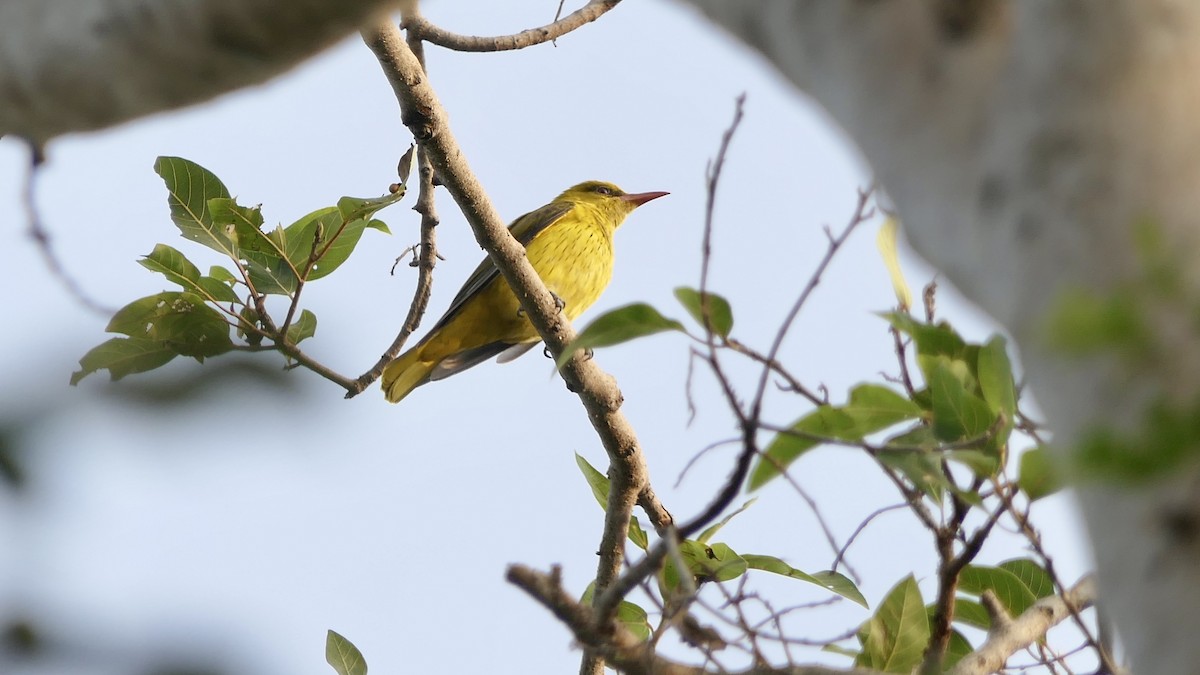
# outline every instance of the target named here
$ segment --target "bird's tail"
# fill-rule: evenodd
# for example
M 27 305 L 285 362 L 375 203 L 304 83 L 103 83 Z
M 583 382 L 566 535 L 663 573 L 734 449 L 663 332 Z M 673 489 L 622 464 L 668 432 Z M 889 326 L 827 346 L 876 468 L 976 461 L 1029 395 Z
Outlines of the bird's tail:
M 421 346 L 409 350 L 387 365 L 382 374 L 382 387 L 388 401 L 393 403 L 398 402 L 410 393 L 415 388 L 429 381 L 436 363 L 423 361 L 421 357 Z

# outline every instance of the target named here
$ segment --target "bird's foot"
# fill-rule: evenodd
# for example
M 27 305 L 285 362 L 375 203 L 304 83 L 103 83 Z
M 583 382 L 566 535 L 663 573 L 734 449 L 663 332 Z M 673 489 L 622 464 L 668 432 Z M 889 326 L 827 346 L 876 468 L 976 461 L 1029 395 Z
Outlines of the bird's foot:
M 565 308 L 566 302 L 559 296 L 552 291 L 551 294 L 557 310 L 560 312 Z M 525 312 L 524 308 L 519 306 L 517 310 L 517 317 L 525 317 Z

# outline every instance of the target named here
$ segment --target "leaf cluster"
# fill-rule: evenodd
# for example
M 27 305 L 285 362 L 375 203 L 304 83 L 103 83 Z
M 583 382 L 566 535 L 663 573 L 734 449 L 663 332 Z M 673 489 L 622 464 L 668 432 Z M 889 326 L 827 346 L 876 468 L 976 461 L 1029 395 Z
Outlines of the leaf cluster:
M 250 350 L 275 349 L 294 359 L 299 353 L 297 344 L 315 335 L 318 317 L 310 310 L 298 307 L 304 285 L 333 273 L 349 258 L 367 228 L 389 233 L 387 225 L 373 218 L 375 213 L 403 198 L 403 187 L 392 194 L 370 199 L 343 197 L 336 205 L 315 210 L 291 224 L 265 230 L 260 206 L 241 206 L 213 173 L 193 162 L 175 157 L 158 157 L 154 168 L 166 185 L 171 219 L 185 239 L 222 254 L 228 266 L 214 265 L 204 274 L 182 251 L 160 243 L 138 263 L 178 287 L 129 302 L 113 316 L 105 330 L 118 334 L 85 354 L 70 381 L 74 385 L 91 373 L 106 369 L 113 380 L 158 368 L 180 355 L 200 361 L 238 349 Z M 267 296 L 280 296 L 288 301 L 282 322 L 269 315 Z

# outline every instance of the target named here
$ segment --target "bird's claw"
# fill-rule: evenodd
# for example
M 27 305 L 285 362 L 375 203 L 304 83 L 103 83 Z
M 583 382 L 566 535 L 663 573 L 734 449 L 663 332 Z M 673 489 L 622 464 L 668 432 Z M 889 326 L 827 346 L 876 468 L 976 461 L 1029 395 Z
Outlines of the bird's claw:
M 551 294 L 557 310 L 560 312 L 565 308 L 566 302 L 559 296 L 552 291 Z M 523 307 L 518 306 L 517 313 L 517 317 L 524 317 L 526 313 Z

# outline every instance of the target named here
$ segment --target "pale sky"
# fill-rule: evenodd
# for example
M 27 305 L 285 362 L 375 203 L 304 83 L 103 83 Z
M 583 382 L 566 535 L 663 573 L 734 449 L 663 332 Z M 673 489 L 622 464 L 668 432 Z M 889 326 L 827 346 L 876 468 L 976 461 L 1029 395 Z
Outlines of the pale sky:
M 78 358 L 105 338 L 106 318 L 81 308 L 53 278 L 28 236 L 20 198 L 26 156 L 12 139 L 0 141 L 0 190 L 9 258 L 0 269 L 9 327 L 0 334 L 0 425 L 20 424 L 30 480 L 24 494 L 0 491 L 0 619 L 24 614 L 75 651 L 44 670 L 0 662 L 0 671 L 24 673 L 130 673 L 149 655 L 188 654 L 233 673 L 332 673 L 324 661 L 325 630 L 336 629 L 362 649 L 373 673 L 573 673 L 580 655 L 554 617 L 503 580 L 506 564 L 562 565 L 567 586 L 580 594 L 593 574 L 602 516 L 574 462 L 578 452 L 602 469 L 607 462 L 581 407 L 537 350 L 509 365 L 486 364 L 389 405 L 376 387 L 348 402 L 337 387 L 304 370 L 287 373 L 288 389 L 229 379 L 184 409 L 137 398 L 148 384 L 192 381 L 208 367 L 179 359 L 160 373 L 109 384 L 105 372 L 68 388 Z M 734 304 L 735 338 L 764 349 L 825 249 L 824 225 L 842 228 L 870 171 L 823 113 L 746 51 L 675 2 L 629 2 L 560 41 L 511 54 L 459 54 L 428 48 L 429 74 L 472 166 L 506 219 L 514 218 L 582 179 L 608 179 L 631 191 L 667 190 L 673 193 L 638 210 L 619 231 L 615 280 L 588 317 L 629 302 L 648 301 L 669 316 L 684 318 L 671 289 L 698 285 L 705 168 L 732 116 L 735 96 L 747 93 L 746 117 L 731 150 L 718 199 L 711 286 Z M 37 183 L 37 203 L 62 263 L 95 299 L 114 307 L 170 287 L 135 262 L 160 242 L 179 248 L 203 269 L 221 262 L 212 251 L 184 242 L 168 218 L 165 190 L 151 168 L 157 155 L 185 156 L 215 172 L 244 204 L 261 204 L 268 224 L 289 222 L 344 195 L 375 196 L 385 191 L 409 138 L 376 60 L 356 36 L 275 81 L 191 109 L 55 141 Z M 682 520 L 701 509 L 733 465 L 730 447 L 708 453 L 676 487 L 680 472 L 702 448 L 735 432 L 711 376 L 698 372 L 692 389 L 699 413 L 689 425 L 685 393 L 689 345 L 681 335 L 662 335 L 596 353 L 597 362 L 618 379 L 661 499 Z M 876 220 L 861 229 L 840 254 L 784 346 L 783 361 L 809 385 L 826 384 L 837 402 L 853 384 L 896 370 L 885 323 L 874 314 L 895 301 L 876 249 Z M 344 268 L 304 292 L 320 323 L 305 351 L 353 377 L 373 364 L 400 327 L 416 276 L 406 265 L 389 275 L 393 259 L 417 239 L 418 218 L 408 199 L 380 214 L 394 235 L 370 231 Z M 779 481 L 718 537 L 739 552 L 775 555 L 806 571 L 828 569 L 833 557 L 805 503 Z M 794 466 L 791 475 L 812 494 L 842 541 L 874 509 L 898 501 L 894 488 L 859 453 L 825 447 Z M 868 527 L 849 554 L 871 605 L 910 571 L 931 601 L 936 567 L 928 535 L 901 511 Z M 459 33 L 506 34 L 550 21 L 557 2 L 452 2 L 427 2 L 427 18 Z M 483 255 L 444 190 L 438 194 L 440 252 L 429 326 Z M 1064 578 L 1072 583 L 1089 564 L 1068 499 L 1057 495 L 1034 508 Z M 797 624 L 808 638 L 830 637 L 865 620 L 869 613 L 845 602 Z M 939 310 L 971 339 L 981 340 L 996 329 L 943 284 Z M 760 573 L 751 581 L 781 607 L 828 597 L 818 588 Z M 804 401 L 780 391 L 769 398 L 768 419 L 784 425 L 807 411 Z M 980 562 L 991 564 L 1023 554 L 1012 537 L 985 550 Z M 750 392 L 758 370 L 729 357 L 736 387 Z M 931 271 L 906 254 L 905 270 L 916 289 L 930 279 Z M 846 659 L 813 650 L 798 658 L 847 665 Z M 283 360 L 262 353 L 254 360 L 270 370 Z

